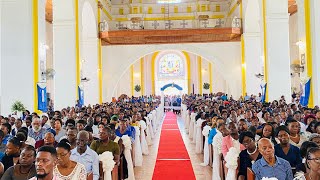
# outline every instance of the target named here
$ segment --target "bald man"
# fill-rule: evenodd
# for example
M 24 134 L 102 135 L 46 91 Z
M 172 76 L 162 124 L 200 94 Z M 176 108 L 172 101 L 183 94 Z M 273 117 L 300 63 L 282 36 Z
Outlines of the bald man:
M 93 175 L 93 180 L 98 180 L 99 178 L 99 161 L 98 154 L 87 146 L 87 145 L 89 141 L 89 134 L 87 131 L 81 130 L 77 135 L 76 144 L 76 148 L 72 149 L 70 159 L 74 161 L 78 162 L 84 165 L 85 165 L 87 173 L 90 174 L 92 173 Z
M 279 157 L 275 156 L 274 152 L 274 148 L 273 144 L 270 140 L 266 138 L 263 138 L 259 140 L 258 145 L 259 151 L 263 157 L 255 162 L 252 167 L 253 172 L 254 171 L 256 180 L 257 179 L 262 179 L 263 177 L 272 178 L 276 178 L 280 180 L 291 180 L 293 179 L 293 175 L 290 164 L 289 162 Z

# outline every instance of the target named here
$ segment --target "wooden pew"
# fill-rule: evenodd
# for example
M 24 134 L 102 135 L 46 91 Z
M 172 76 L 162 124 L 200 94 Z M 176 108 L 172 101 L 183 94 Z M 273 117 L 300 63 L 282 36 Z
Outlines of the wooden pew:
M 93 180 L 93 173 L 92 172 L 87 175 L 87 180 Z
M 255 180 L 255 176 L 254 173 L 251 168 L 247 168 L 247 180 Z
M 223 154 L 220 154 L 221 163 L 220 166 L 220 175 L 222 180 L 225 180 L 226 173 L 225 169 L 224 160 Z
M 112 180 L 118 180 L 118 172 L 119 174 L 118 169 L 118 165 L 115 165 L 111 173 L 112 173 Z
M 103 169 L 102 166 L 103 168 L 102 161 L 99 161 L 99 179 L 102 180 L 104 179 L 104 174 Z
M 213 161 L 213 155 L 214 151 L 213 153 L 213 148 L 211 144 L 209 144 L 209 166 L 212 167 Z

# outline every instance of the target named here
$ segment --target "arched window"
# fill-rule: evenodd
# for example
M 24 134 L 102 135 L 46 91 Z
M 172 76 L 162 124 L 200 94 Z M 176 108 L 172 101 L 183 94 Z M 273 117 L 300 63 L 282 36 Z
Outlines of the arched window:
M 179 55 L 175 54 L 171 53 L 173 54 L 167 54 L 160 58 L 162 59 L 159 60 L 158 69 L 158 77 L 160 78 L 171 77 L 175 77 L 184 76 L 184 66 L 183 61 Z

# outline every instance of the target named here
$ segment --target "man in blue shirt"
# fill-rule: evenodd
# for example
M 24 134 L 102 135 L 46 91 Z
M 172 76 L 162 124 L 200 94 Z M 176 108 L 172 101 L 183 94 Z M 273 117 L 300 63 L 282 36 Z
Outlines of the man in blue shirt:
M 11 125 L 9 123 L 5 123 L 1 125 L 1 130 L 3 131 L 4 135 L 3 139 L 2 140 L 2 144 L 6 145 L 9 140 L 14 136 L 10 135 L 11 129 Z
M 253 172 L 254 170 L 255 178 L 260 180 L 264 177 L 269 178 L 276 178 L 280 180 L 291 180 L 293 179 L 293 175 L 291 169 L 290 163 L 287 161 L 279 157 L 275 156 L 274 152 L 274 148 L 272 143 L 269 139 L 265 138 L 263 138 L 259 140 L 258 145 L 259 151 L 263 157 L 255 162 L 252 167 Z
M 99 158 L 96 152 L 91 149 L 87 146 L 89 139 L 89 133 L 86 131 L 83 130 L 78 133 L 76 143 L 77 143 L 77 147 L 71 150 L 71 154 L 70 159 L 74 161 L 78 162 L 84 165 L 85 165 L 87 173 L 89 174 L 92 173 L 93 175 L 93 180 L 99 180 Z

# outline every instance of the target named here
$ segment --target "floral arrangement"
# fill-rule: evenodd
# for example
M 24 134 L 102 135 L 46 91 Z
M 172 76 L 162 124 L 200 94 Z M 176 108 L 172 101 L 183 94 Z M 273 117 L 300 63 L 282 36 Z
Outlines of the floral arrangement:
M 117 135 L 116 138 L 115 137 L 114 142 L 118 143 L 118 142 L 120 139 L 119 135 L 118 137 Z
M 232 148 L 231 147 L 226 155 L 225 159 L 226 163 L 226 168 L 227 166 L 228 170 L 226 177 L 227 180 L 232 179 L 236 176 L 236 171 L 238 164 L 238 159 L 240 151 L 240 149 L 233 147 Z
M 204 89 L 208 90 L 210 88 L 210 84 L 208 83 L 204 83 L 203 86 Z
M 226 155 L 225 159 L 226 163 L 226 167 L 229 169 L 237 169 L 238 163 L 238 159 L 240 151 L 237 148 L 233 147 L 232 148 L 231 147 Z
M 140 92 L 141 88 L 141 86 L 139 85 L 135 85 L 135 87 L 134 88 L 136 92 Z
M 12 112 L 21 112 L 25 111 L 26 108 L 25 107 L 22 103 L 21 101 L 15 101 L 11 108 Z
M 208 136 L 209 133 L 211 129 L 211 127 L 207 125 L 207 126 L 204 127 L 202 132 L 203 136 Z
M 99 155 L 99 161 L 103 162 L 102 163 L 102 167 L 104 174 L 104 178 L 105 180 L 109 180 L 113 179 L 111 177 L 111 171 L 113 170 L 115 163 L 113 159 L 114 159 L 112 152 L 106 151 L 105 152 Z
M 121 139 L 123 140 L 123 144 L 127 150 L 127 148 L 131 149 L 131 140 L 129 136 L 127 135 L 123 135 Z

